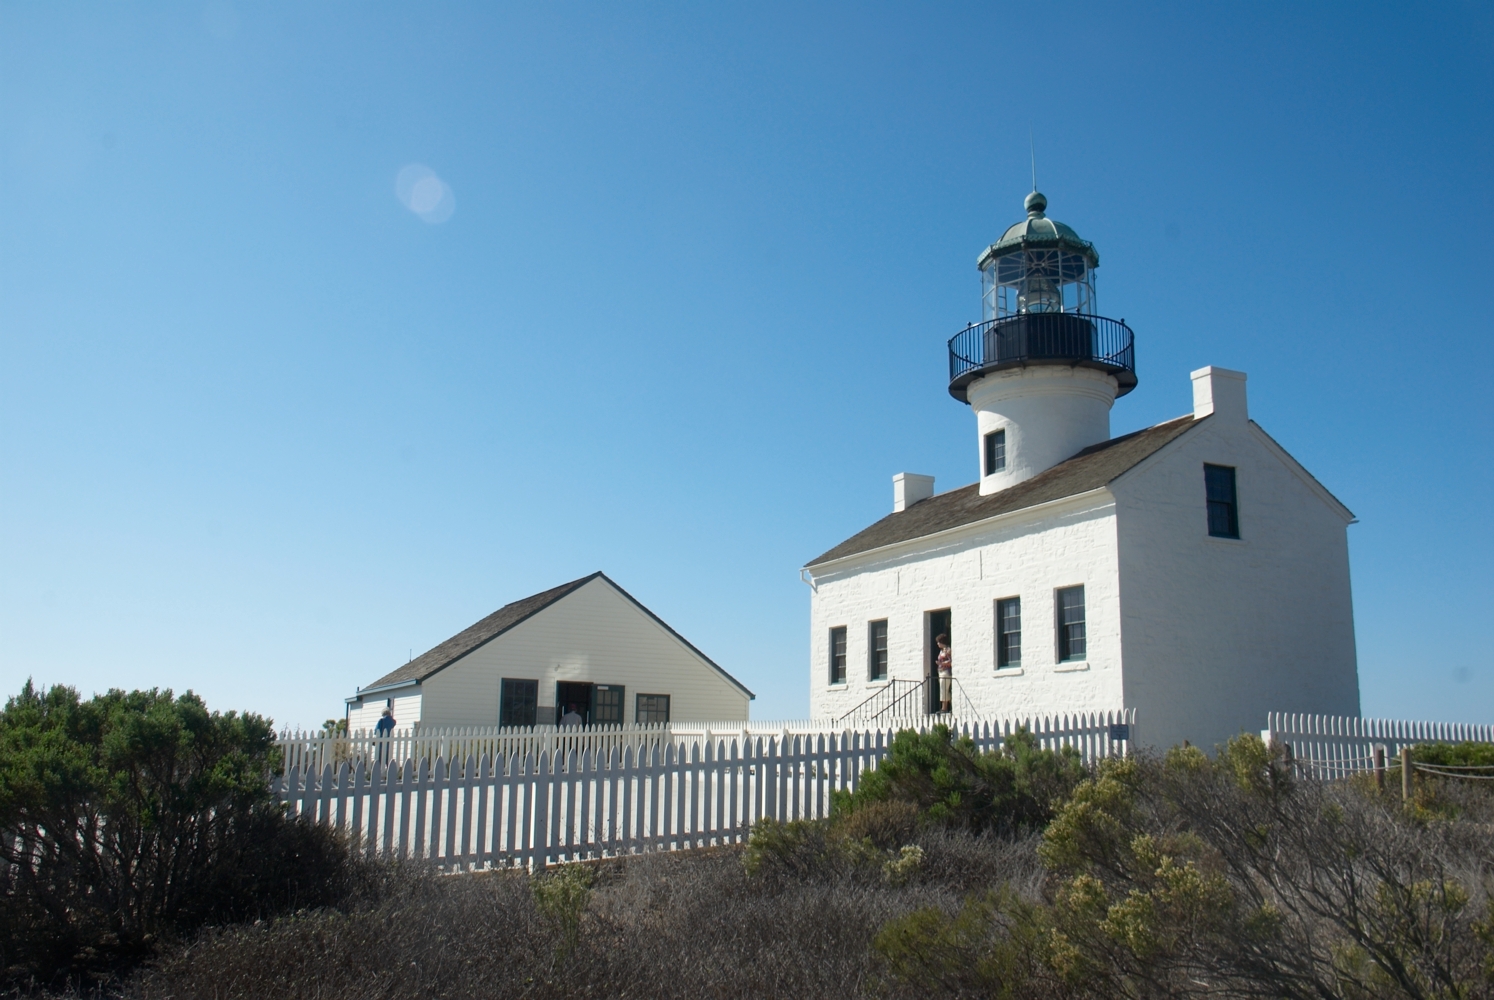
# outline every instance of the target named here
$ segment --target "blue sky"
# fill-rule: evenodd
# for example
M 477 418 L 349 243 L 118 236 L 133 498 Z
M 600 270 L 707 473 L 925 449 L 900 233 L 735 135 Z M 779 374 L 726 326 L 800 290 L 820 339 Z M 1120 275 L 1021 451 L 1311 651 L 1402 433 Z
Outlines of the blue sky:
M 976 254 L 1023 213 L 1031 130 L 1050 212 L 1099 246 L 1098 309 L 1136 329 L 1140 387 L 1112 411 L 1117 434 L 1189 411 L 1188 371 L 1209 363 L 1248 371 L 1252 415 L 1358 515 L 1350 540 L 1364 713 L 1486 722 L 1494 715 L 1491 588 L 1490 256 L 1494 154 L 1494 12 L 1487 4 L 1373 5 L 734 5 L 252 4 L 0 4 L 0 684 L 195 688 L 212 704 L 309 724 L 340 713 L 343 696 L 507 602 L 601 568 L 757 692 L 756 718 L 807 712 L 808 596 L 799 566 L 890 510 L 893 472 L 933 473 L 942 491 L 976 478 L 971 414 L 947 395 L 945 340 L 980 312 Z

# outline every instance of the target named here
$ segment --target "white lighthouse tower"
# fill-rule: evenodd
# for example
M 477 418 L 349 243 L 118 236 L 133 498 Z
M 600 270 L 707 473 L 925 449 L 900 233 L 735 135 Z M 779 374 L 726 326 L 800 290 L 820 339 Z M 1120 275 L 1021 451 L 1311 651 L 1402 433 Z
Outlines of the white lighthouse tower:
M 980 466 L 979 493 L 987 496 L 1035 476 L 1090 446 L 1109 440 L 1109 413 L 1115 399 L 1135 387 L 1133 333 L 1123 322 L 1096 315 L 1094 273 L 1100 261 L 1094 246 L 1069 227 L 1046 217 L 1046 198 L 1036 190 L 1025 199 L 1027 218 L 1011 227 L 978 258 L 983 287 L 983 322 L 970 326 L 950 340 L 950 394 L 970 404 L 976 415 Z

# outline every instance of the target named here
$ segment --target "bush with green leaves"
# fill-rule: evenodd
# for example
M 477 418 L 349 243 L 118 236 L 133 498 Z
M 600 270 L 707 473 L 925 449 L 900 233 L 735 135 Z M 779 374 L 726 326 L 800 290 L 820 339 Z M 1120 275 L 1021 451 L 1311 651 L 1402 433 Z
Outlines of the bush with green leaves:
M 1421 744 L 1414 747 L 1412 755 L 1414 762 L 1455 768 L 1475 768 L 1484 773 L 1492 773 L 1483 769 L 1494 769 L 1494 744 L 1466 741 L 1458 743 L 1441 743 Z
M 30 682 L 0 712 L 0 969 L 8 982 L 106 976 L 150 954 L 161 938 L 194 931 L 206 923 L 251 918 L 331 903 L 349 892 L 358 875 L 345 842 L 330 830 L 288 820 L 266 781 L 278 764 L 270 722 L 252 714 L 210 712 L 197 696 L 166 691 L 111 691 L 84 701 L 68 686 L 38 692 Z
M 1108 761 L 1076 790 L 1048 827 L 1039 853 L 1049 874 L 1043 902 L 1033 903 L 997 890 L 975 895 L 958 911 L 923 910 L 889 923 L 876 943 L 891 981 L 941 983 L 953 992 L 1032 997 L 1278 997 L 1299 1000 L 1366 1000 L 1383 997 L 1461 1000 L 1494 997 L 1494 914 L 1490 908 L 1494 858 L 1487 835 L 1494 812 L 1487 794 L 1464 790 L 1453 822 L 1350 785 L 1296 780 L 1282 750 L 1245 735 L 1211 759 L 1195 748 L 1177 748 L 1165 757 Z
M 837 796 L 836 812 L 853 814 L 874 803 L 897 801 L 915 805 L 922 823 L 1009 835 L 1043 827 L 1051 819 L 1056 804 L 1061 803 L 1087 774 L 1079 753 L 1072 746 L 1056 750 L 1043 749 L 1033 734 L 1022 728 L 1007 738 L 999 750 L 981 753 L 969 737 L 960 737 L 946 726 L 940 724 L 925 732 L 904 729 L 896 734 L 885 757 L 876 768 L 864 774 L 856 791 Z

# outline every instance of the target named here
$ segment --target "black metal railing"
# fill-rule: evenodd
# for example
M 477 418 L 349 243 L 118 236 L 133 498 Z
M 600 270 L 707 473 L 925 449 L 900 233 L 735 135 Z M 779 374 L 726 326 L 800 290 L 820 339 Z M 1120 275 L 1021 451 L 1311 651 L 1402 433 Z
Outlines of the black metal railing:
M 921 699 L 917 696 L 927 682 L 919 681 L 892 679 L 885 685 L 837 719 L 837 723 L 854 722 L 864 723 L 886 721 L 893 718 L 912 718 L 920 714 Z
M 965 402 L 967 385 L 991 371 L 1037 364 L 1059 363 L 1097 368 L 1116 376 L 1121 396 L 1136 386 L 1133 331 L 1122 321 L 1081 313 L 1027 313 L 969 325 L 949 341 L 950 393 Z

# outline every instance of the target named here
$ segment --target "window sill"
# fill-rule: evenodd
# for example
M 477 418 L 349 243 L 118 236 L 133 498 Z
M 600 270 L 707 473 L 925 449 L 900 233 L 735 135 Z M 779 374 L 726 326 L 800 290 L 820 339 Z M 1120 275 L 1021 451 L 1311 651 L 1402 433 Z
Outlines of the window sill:
M 834 691 L 843 691 L 848 689 L 849 685 L 845 682 L 833 682 L 827 685 L 827 690 Z
M 1233 538 L 1221 536 L 1207 535 L 1205 537 L 1208 542 L 1221 543 L 1238 546 L 1246 544 L 1244 539 L 1240 538 Z
M 1014 677 L 1024 675 L 1024 668 L 1019 665 L 1012 666 L 996 668 L 993 672 L 992 677 Z
M 883 688 L 889 685 L 890 681 L 888 678 L 881 678 L 867 681 L 864 686 L 868 689 L 874 689 Z
M 1055 672 L 1069 672 L 1086 671 L 1090 669 L 1089 661 L 1067 661 L 1058 663 L 1055 667 Z

